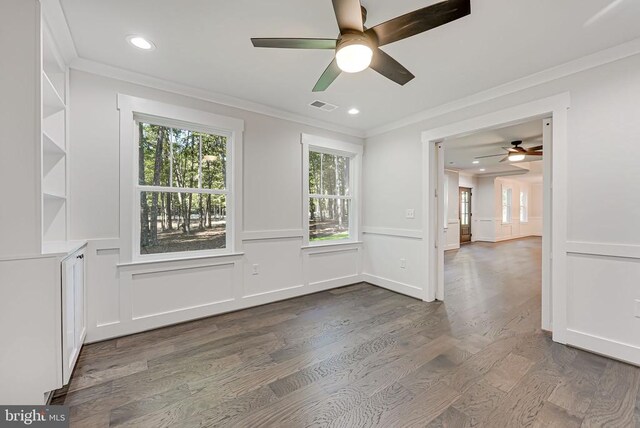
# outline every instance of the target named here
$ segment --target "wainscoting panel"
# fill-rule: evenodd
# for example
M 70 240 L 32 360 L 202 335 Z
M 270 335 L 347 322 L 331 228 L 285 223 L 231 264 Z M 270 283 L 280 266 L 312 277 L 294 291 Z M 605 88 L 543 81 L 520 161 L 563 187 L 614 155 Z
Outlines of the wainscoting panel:
M 131 289 L 132 319 L 134 320 L 213 305 L 234 299 L 233 284 L 234 262 L 221 264 L 214 263 L 202 266 L 169 268 L 165 267 L 149 272 L 135 273 L 131 275 Z
M 421 299 L 424 298 L 424 292 L 421 286 L 421 274 L 426 258 L 422 256 L 423 248 L 421 239 L 408 238 L 404 236 L 398 236 L 371 234 L 364 234 L 363 280 L 378 286 L 397 292 Z
M 628 257 L 621 257 L 617 255 L 619 248 L 612 248 L 609 255 L 605 255 L 607 243 L 597 246 L 598 254 L 585 254 L 593 251 L 594 244 L 582 246 L 578 243 L 570 243 L 568 259 L 567 327 L 573 334 L 568 336 L 569 344 L 595 350 L 604 354 L 640 365 L 640 287 L 638 281 L 640 277 L 640 258 Z
M 355 277 L 359 277 L 359 267 L 360 249 L 357 247 L 345 248 L 334 248 L 330 251 L 311 252 L 307 255 L 308 259 L 308 281 L 310 286 L 320 285 L 328 281 L 344 278 Z

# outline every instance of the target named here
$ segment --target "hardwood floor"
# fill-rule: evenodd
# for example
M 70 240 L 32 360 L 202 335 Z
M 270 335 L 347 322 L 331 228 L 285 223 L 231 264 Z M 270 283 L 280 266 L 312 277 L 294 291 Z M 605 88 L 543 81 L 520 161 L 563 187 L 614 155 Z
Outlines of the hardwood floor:
M 446 303 L 424 303 L 365 283 L 85 346 L 66 395 L 56 400 L 70 406 L 71 426 L 193 427 L 198 426 L 250 427 L 266 426 L 405 427 L 419 426 L 554 427 L 640 427 L 640 368 L 553 343 L 547 334 L 540 331 L 540 239 L 532 238 L 495 244 L 472 243 L 446 255 Z

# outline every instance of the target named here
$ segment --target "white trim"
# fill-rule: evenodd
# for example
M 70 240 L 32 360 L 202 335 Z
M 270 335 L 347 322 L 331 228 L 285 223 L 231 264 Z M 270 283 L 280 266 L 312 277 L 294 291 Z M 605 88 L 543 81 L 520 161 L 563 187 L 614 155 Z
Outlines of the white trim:
M 152 88 L 214 103 L 254 113 L 311 126 L 360 138 L 366 137 L 364 131 L 338 125 L 289 112 L 265 105 L 227 95 L 205 90 L 123 69 L 83 58 L 76 58 L 70 63 L 70 68 L 80 71 Z
M 302 229 L 287 229 L 283 230 L 273 230 L 251 231 L 244 231 L 242 235 L 242 241 L 251 241 L 268 240 L 279 239 L 298 238 L 302 239 L 304 233 Z
M 361 227 L 362 213 L 360 200 L 362 181 L 362 163 L 363 145 L 350 143 L 326 138 L 310 134 L 301 133 L 302 155 L 302 212 L 303 248 L 357 243 L 361 242 Z M 316 197 L 351 200 L 349 219 L 349 238 L 336 242 L 327 243 L 322 241 L 310 242 L 309 237 L 309 200 Z M 329 153 L 350 158 L 349 175 L 350 187 L 350 194 L 343 196 L 313 195 L 309 193 L 309 154 L 310 150 Z
M 146 260 L 122 263 L 115 264 L 119 268 L 135 267 L 146 266 L 156 264 L 166 265 L 169 262 L 185 262 L 211 259 L 234 258 L 243 257 L 245 253 L 241 252 L 233 253 L 209 254 L 203 254 L 200 252 L 189 252 L 191 253 L 180 253 L 183 257 L 175 257 L 153 260 Z M 171 270 L 168 267 L 167 270 Z M 193 256 L 190 255 L 193 253 Z
M 611 358 L 635 365 L 640 367 L 640 347 L 590 334 L 571 329 L 567 329 L 567 343 L 572 346 L 602 355 Z
M 363 242 L 359 241 L 345 241 L 343 242 L 333 242 L 326 244 L 308 245 L 301 248 L 307 254 L 312 255 L 328 253 L 347 252 L 361 249 L 359 247 L 363 245 Z
M 443 242 L 440 231 L 436 198 L 432 197 L 435 188 L 442 186 L 438 177 L 441 170 L 444 174 L 444 166 L 437 167 L 435 149 L 446 138 L 471 134 L 483 130 L 516 123 L 538 117 L 553 116 L 553 135 L 549 159 L 552 164 L 550 173 L 545 175 L 544 184 L 545 188 L 551 188 L 550 176 L 554 178 L 552 200 L 545 200 L 545 206 L 552 206 L 550 222 L 544 222 L 553 226 L 550 231 L 551 245 L 551 252 L 546 252 L 543 244 L 543 267 L 550 258 L 552 284 L 550 300 L 545 298 L 549 291 L 543 283 L 543 301 L 549 301 L 551 307 L 543 307 L 543 313 L 551 312 L 553 323 L 553 340 L 560 343 L 566 343 L 567 319 L 567 253 L 566 249 L 567 235 L 567 110 L 570 105 L 570 93 L 563 93 L 558 95 L 519 105 L 424 132 L 422 136 L 423 150 L 423 194 L 429 195 L 423 199 L 425 230 L 435 230 L 435 233 L 428 233 L 428 239 L 424 240 L 424 251 L 428 258 L 427 267 L 424 272 L 425 284 L 425 300 L 431 301 L 439 297 L 444 297 L 444 286 L 442 277 L 444 248 L 435 249 L 435 242 Z
M 571 254 L 578 254 L 599 256 L 608 257 L 625 258 L 640 259 L 640 245 L 626 244 L 603 243 L 589 242 L 569 241 L 567 244 L 567 252 Z
M 56 45 L 60 52 L 66 65 L 70 64 L 74 60 L 79 57 L 65 16 L 59 0 L 40 0 L 42 12 L 43 16 L 52 35 Z
M 424 290 L 409 284 L 404 283 L 373 275 L 364 273 L 360 276 L 364 282 L 383 288 L 418 299 L 423 300 Z
M 605 49 L 583 57 L 515 80 L 438 106 L 409 116 L 401 120 L 371 129 L 366 132 L 365 137 L 369 138 L 424 121 L 508 95 L 594 68 L 614 62 L 640 53 L 640 37 L 613 47 Z
M 164 103 L 153 100 L 118 94 L 117 99 L 117 106 L 120 116 L 120 236 L 129 242 L 122 246 L 120 257 L 121 264 L 144 262 L 159 262 L 203 256 L 226 255 L 241 252 L 242 242 L 240 235 L 240 228 L 242 224 L 242 153 L 244 120 L 223 116 L 207 112 Z M 153 117 L 170 124 L 185 124 L 188 129 L 223 130 L 227 137 L 227 187 L 224 191 L 227 207 L 226 230 L 226 247 L 222 250 L 201 251 L 144 255 L 139 252 L 139 225 L 138 216 L 140 187 L 136 176 L 138 151 L 136 144 L 135 119 Z M 198 192 L 205 193 L 201 188 Z M 180 189 L 172 188 L 174 192 Z
M 364 226 L 363 228 L 363 234 L 380 235 L 399 237 L 409 238 L 414 239 L 423 239 L 423 231 L 421 230 L 401 229 Z

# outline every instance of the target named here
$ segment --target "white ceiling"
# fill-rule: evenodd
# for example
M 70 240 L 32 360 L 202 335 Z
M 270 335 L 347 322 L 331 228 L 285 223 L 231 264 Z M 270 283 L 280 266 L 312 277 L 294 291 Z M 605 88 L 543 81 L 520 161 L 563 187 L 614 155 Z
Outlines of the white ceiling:
M 542 145 L 542 119 L 536 119 L 525 123 L 479 132 L 467 136 L 445 140 L 443 147 L 445 152 L 445 168 L 455 170 L 463 171 L 470 174 L 479 175 L 494 175 L 498 173 L 503 173 L 507 174 L 516 172 L 523 173 L 527 170 L 536 170 L 530 165 L 535 165 L 543 158 L 529 157 L 520 162 L 500 161 L 505 156 L 500 156 L 478 159 L 479 164 L 473 164 L 475 157 L 507 153 L 502 147 L 509 147 L 511 141 L 522 140 L 524 148 Z
M 472 0 L 472 15 L 449 24 L 383 48 L 417 76 L 403 88 L 370 70 L 354 75 L 342 74 L 326 93 L 312 94 L 311 89 L 332 58 L 333 51 L 257 49 L 252 47 L 249 37 L 335 37 L 338 31 L 330 0 L 232 0 L 60 0 L 80 57 L 175 82 L 260 103 L 298 114 L 357 129 L 367 130 L 401 119 L 418 112 L 640 37 L 640 0 Z M 369 13 L 367 24 L 371 26 L 402 14 L 436 2 L 432 0 L 362 0 Z M 124 39 L 128 34 L 142 34 L 158 45 L 154 52 L 142 52 L 131 47 Z M 327 113 L 307 106 L 316 99 L 339 105 L 340 109 Z M 345 112 L 352 106 L 358 107 L 362 113 L 354 118 Z

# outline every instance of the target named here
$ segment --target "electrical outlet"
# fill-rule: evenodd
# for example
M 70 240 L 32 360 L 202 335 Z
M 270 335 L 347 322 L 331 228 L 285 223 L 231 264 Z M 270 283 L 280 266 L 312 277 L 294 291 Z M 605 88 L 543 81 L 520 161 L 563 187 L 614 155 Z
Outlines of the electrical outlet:
M 402 258 L 401 260 L 400 258 L 400 268 L 402 269 L 406 269 L 406 259 Z
M 415 210 L 413 209 L 407 209 L 406 212 L 406 218 L 409 219 L 414 219 L 415 217 Z
M 257 264 L 253 264 L 252 267 L 252 274 L 254 275 L 258 275 L 259 273 L 259 265 Z
M 635 302 L 635 317 L 640 318 L 640 299 L 636 299 Z

